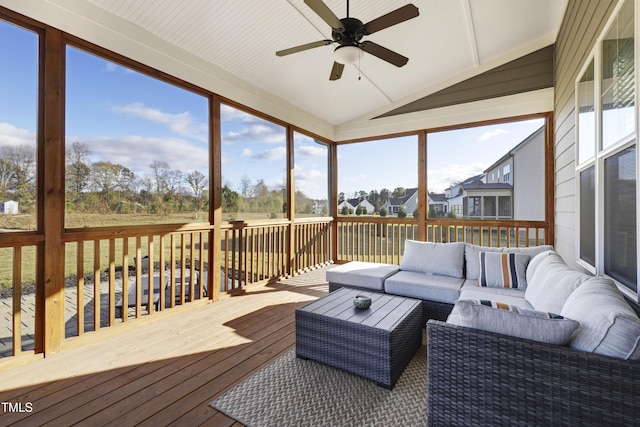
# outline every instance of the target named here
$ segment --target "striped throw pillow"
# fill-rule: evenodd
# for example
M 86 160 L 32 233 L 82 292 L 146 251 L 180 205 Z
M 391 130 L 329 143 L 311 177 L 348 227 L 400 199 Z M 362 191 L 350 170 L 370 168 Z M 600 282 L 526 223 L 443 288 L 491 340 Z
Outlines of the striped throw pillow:
M 526 269 L 530 259 L 529 255 L 518 253 L 488 252 L 479 252 L 479 256 L 480 272 L 478 280 L 478 286 L 483 287 L 496 287 L 525 289 L 527 284 L 526 281 Z

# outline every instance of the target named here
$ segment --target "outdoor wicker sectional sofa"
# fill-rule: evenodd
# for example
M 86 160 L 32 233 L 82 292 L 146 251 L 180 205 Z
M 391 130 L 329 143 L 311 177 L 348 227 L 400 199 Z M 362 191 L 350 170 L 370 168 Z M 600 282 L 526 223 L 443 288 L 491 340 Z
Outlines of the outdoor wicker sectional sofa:
M 593 276 L 571 269 L 550 246 L 527 248 L 492 248 L 462 243 L 437 244 L 407 241 L 403 260 L 399 266 L 371 263 L 348 263 L 329 270 L 327 276 L 331 290 L 344 286 L 395 294 L 422 300 L 427 334 L 428 369 L 428 397 L 427 420 L 431 426 L 484 425 L 640 425 L 640 309 L 637 304 L 625 298 L 610 279 Z

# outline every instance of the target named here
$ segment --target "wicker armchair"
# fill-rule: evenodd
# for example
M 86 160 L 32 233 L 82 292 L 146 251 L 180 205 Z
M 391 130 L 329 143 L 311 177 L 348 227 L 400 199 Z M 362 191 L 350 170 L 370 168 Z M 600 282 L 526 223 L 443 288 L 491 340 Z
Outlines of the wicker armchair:
M 455 426 L 462 425 L 495 426 L 502 425 L 543 426 L 564 425 L 587 426 L 627 426 L 640 424 L 640 362 L 632 362 L 574 350 L 570 348 L 545 344 L 448 324 L 430 319 L 427 324 L 428 377 L 428 399 L 427 418 L 429 426 Z

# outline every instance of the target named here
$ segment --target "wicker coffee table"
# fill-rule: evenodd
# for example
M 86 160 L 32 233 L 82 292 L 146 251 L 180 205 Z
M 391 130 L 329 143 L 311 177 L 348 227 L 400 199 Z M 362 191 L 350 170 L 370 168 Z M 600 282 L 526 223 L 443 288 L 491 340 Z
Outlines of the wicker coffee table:
M 318 361 L 376 381 L 379 386 L 391 389 L 421 344 L 422 336 L 422 316 L 421 301 L 407 298 L 371 292 L 365 292 L 346 288 L 342 288 L 296 310 L 296 353 L 298 357 Z M 355 295 L 366 295 L 372 298 L 372 306 L 367 309 L 355 308 L 352 301 Z

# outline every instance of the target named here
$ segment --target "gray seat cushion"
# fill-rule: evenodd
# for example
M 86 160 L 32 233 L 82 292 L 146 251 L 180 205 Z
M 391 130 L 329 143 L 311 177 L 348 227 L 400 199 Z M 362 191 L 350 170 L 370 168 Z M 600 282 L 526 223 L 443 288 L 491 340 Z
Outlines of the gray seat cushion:
M 477 280 L 465 280 L 465 281 L 460 291 L 474 291 L 485 292 L 493 294 L 503 295 L 510 296 L 514 296 L 524 298 L 525 289 L 515 288 L 498 288 L 480 287 Z
M 398 265 L 353 261 L 348 263 L 336 266 L 326 271 L 326 280 L 331 283 L 379 291 L 384 291 L 384 283 L 385 279 L 399 270 Z
M 514 293 L 510 295 L 503 293 L 504 289 L 484 288 L 477 287 L 474 289 L 464 288 L 460 294 L 459 300 L 485 300 L 497 303 L 504 303 L 512 306 L 516 306 L 525 309 L 534 310 L 533 306 L 524 298 L 524 292 Z M 493 291 L 499 291 L 497 292 L 491 292 Z
M 385 280 L 385 292 L 391 294 L 420 299 L 453 304 L 458 298 L 464 279 L 437 275 L 430 275 L 419 272 L 401 270 Z

